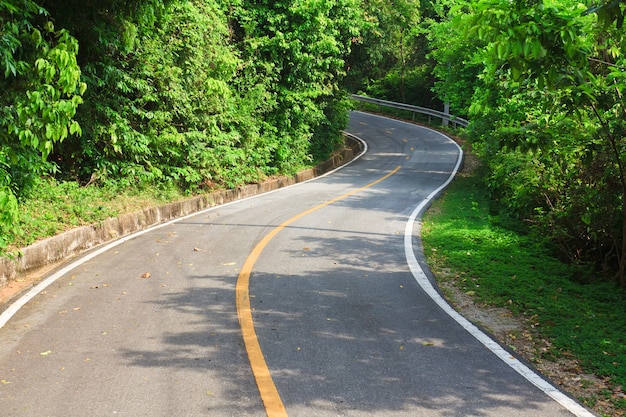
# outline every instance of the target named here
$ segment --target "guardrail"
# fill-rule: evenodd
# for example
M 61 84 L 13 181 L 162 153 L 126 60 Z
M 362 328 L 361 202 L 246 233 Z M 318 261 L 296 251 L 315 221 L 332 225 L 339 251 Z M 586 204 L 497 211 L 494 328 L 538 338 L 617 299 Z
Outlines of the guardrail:
M 412 112 L 414 121 L 415 113 L 425 114 L 431 117 L 440 118 L 445 126 L 446 125 L 451 122 L 456 129 L 457 126 L 467 127 L 469 121 L 465 119 L 446 113 L 432 109 L 400 103 L 378 99 L 352 94 L 351 98 L 357 101 L 403 110 L 406 110 Z

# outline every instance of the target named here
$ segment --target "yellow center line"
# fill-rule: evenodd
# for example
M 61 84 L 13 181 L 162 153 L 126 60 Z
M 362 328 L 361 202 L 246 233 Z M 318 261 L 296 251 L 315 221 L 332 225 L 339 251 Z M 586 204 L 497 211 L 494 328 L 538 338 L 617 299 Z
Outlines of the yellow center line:
M 237 312 L 245 346 L 256 383 L 268 417 L 287 417 L 287 412 L 271 376 L 259 343 L 254 326 L 250 302 L 249 289 L 250 278 L 253 266 L 268 243 L 282 230 L 295 221 L 313 212 L 375 185 L 383 181 L 397 172 L 402 167 L 398 166 L 394 170 L 377 180 L 365 186 L 347 193 L 318 205 L 291 218 L 278 226 L 265 236 L 254 248 L 246 260 L 238 277 L 235 291 Z

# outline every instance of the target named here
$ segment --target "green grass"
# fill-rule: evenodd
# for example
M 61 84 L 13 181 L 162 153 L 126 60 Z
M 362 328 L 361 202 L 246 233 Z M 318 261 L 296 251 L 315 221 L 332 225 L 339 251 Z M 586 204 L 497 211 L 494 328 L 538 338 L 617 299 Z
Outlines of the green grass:
M 578 279 L 582 274 L 589 277 L 589 271 L 583 271 L 556 259 L 538 238 L 511 230 L 522 230 L 524 227 L 503 228 L 503 223 L 490 215 L 488 198 L 478 176 L 463 176 L 456 179 L 446 193 L 425 215 L 422 232 L 426 257 L 436 276 L 453 276 L 456 285 L 466 292 L 472 291 L 481 303 L 510 309 L 514 314 L 532 320 L 537 336 L 550 340 L 553 346 L 549 351 L 536 353 L 546 359 L 562 356 L 576 357 L 588 372 L 609 378 L 608 387 L 626 386 L 626 333 L 623 328 L 626 321 L 626 307 L 625 292 L 614 285 L 599 279 Z M 615 399 L 614 404 L 619 408 L 626 409 L 626 402 Z M 443 270 L 449 274 L 439 274 Z
M 135 211 L 148 207 L 161 205 L 184 198 L 183 194 L 174 188 L 125 188 L 121 189 L 113 185 L 103 186 L 92 186 L 82 187 L 76 182 L 57 182 L 53 180 L 39 180 L 24 200 L 20 202 L 20 217 L 19 224 L 21 232 L 10 244 L 9 251 L 24 247 L 38 240 L 52 236 L 75 227 L 97 223 L 108 218 Z

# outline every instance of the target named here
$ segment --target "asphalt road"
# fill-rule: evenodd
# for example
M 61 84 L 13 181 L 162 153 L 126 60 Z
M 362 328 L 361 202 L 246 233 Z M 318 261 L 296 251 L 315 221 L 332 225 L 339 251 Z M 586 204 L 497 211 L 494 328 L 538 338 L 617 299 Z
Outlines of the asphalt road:
M 574 415 L 490 351 L 428 296 L 414 276 L 405 256 L 407 223 L 419 204 L 446 181 L 457 164 L 459 148 L 448 139 L 432 130 L 361 113 L 352 113 L 349 131 L 366 141 L 369 149 L 360 159 L 333 174 L 303 184 L 202 212 L 127 240 L 66 272 L 16 313 L 0 331 L 0 416 L 280 416 L 541 416 L 545 417 Z M 257 349 L 241 336 L 247 302 Z M 260 357 L 270 375 L 260 376 L 252 372 L 250 355 Z M 267 399 L 262 390 L 275 387 L 279 399 Z M 278 400 L 284 413 L 272 411 Z

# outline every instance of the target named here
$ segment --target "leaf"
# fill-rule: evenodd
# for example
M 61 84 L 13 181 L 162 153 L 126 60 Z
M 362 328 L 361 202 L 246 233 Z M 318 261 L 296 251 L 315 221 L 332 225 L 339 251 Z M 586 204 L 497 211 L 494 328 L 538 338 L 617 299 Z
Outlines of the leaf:
M 146 272 L 140 276 L 140 278 L 145 279 L 152 277 L 150 276 L 152 275 L 148 272 Z
M 50 350 L 43 352 L 40 353 L 41 356 L 47 356 L 51 354 L 53 352 Z

